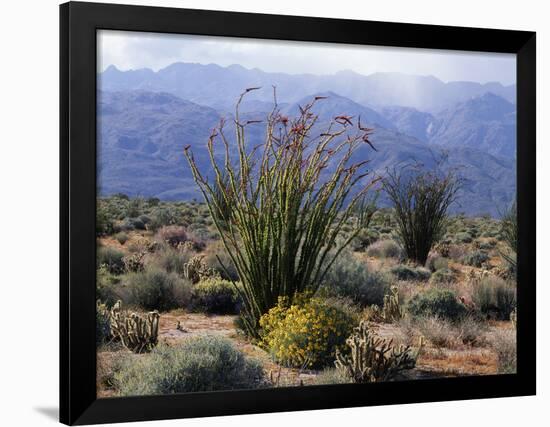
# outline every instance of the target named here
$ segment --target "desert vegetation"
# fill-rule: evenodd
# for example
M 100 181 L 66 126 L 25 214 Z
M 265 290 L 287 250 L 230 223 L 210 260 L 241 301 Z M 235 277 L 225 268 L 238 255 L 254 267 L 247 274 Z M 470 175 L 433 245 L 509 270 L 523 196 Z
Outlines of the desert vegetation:
M 363 125 L 359 117 L 337 116 L 322 129 L 314 110 L 323 97 L 315 97 L 294 117 L 283 116 L 276 106 L 262 123 L 239 116 L 238 103 L 233 128 L 235 139 L 228 137 L 224 121 L 215 128 L 207 142 L 211 168 L 202 171 L 194 160 L 193 147 L 185 147 L 185 154 L 204 199 L 199 201 L 168 201 L 117 194 L 97 199 L 97 384 L 99 397 L 326 384 L 359 383 L 435 377 L 505 373 L 515 372 L 516 302 L 514 225 L 516 212 L 513 207 L 501 218 L 452 215 L 448 211 L 461 184 L 455 174 L 422 169 L 419 164 L 378 176 L 368 170 L 368 159 L 356 157 L 359 147 L 368 146 L 370 155 L 377 155 L 369 135 L 376 131 Z M 264 126 L 267 140 L 261 147 L 247 147 L 246 133 L 252 126 Z

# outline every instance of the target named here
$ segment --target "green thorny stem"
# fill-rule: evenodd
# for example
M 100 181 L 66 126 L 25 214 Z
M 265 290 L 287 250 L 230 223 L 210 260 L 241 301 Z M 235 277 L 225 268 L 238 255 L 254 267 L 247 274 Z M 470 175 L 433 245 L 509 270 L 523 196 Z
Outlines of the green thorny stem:
M 256 88 L 250 88 L 241 94 L 236 106 L 235 119 L 238 164 L 233 164 L 230 158 L 231 147 L 224 133 L 224 120 L 213 130 L 207 144 L 214 176 L 210 183 L 198 168 L 189 146 L 184 149 L 194 177 L 202 193 L 223 243 L 237 270 L 242 286 L 237 288 L 243 300 L 243 323 L 248 334 L 258 338 L 259 318 L 276 304 L 280 295 L 292 298 L 298 293 L 315 292 L 336 258 L 362 228 L 367 226 L 373 213 L 372 204 L 365 209 L 366 195 L 378 179 L 371 179 L 367 185 L 361 184 L 369 173 L 365 168 L 367 161 L 352 163 L 351 156 L 362 142 L 371 144 L 368 137 L 372 129 L 361 127 L 360 118 L 353 136 L 349 131 L 355 127 L 350 116 L 336 116 L 325 131 L 314 138 L 311 134 L 318 117 L 311 112 L 312 106 L 323 97 L 317 97 L 300 110 L 300 115 L 292 120 L 280 114 L 274 88 L 274 109 L 267 115 L 266 142 L 247 151 L 245 128 L 257 121 L 240 122 L 239 107 L 245 95 Z M 356 225 L 341 243 L 337 238 L 343 226 L 349 220 Z M 223 145 L 226 160 L 216 160 L 213 145 L 219 139 Z M 329 164 L 335 168 L 326 179 L 322 174 Z M 349 194 L 356 184 L 361 187 L 355 194 Z

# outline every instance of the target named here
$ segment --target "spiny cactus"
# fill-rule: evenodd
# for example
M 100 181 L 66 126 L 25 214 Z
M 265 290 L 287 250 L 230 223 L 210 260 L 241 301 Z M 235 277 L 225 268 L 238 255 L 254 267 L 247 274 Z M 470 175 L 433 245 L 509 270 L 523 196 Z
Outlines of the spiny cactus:
M 143 271 L 144 267 L 144 262 L 145 252 L 136 252 L 138 253 L 131 254 L 124 257 L 123 260 L 126 271 L 131 272 L 138 272 Z
M 362 321 L 358 327 L 354 329 L 354 333 L 347 339 L 346 343 L 350 349 L 350 354 L 346 355 L 337 350 L 335 365 L 337 369 L 341 371 L 355 383 L 363 383 L 387 381 L 393 379 L 402 371 L 414 368 L 423 343 L 421 338 L 417 351 L 413 352 L 410 346 L 401 346 L 397 348 L 392 345 L 392 340 L 388 341 L 373 334 L 369 329 L 367 322 Z
M 434 251 L 438 253 L 444 258 L 449 258 L 450 254 L 451 248 L 450 244 L 446 242 L 438 242 L 434 247 Z
M 399 320 L 403 317 L 403 311 L 400 305 L 398 289 L 395 285 L 390 288 L 391 293 L 384 296 L 382 310 L 377 305 L 373 305 L 367 309 L 368 317 L 368 321 L 390 323 Z
M 142 316 L 136 313 L 122 310 L 122 303 L 119 299 L 110 311 L 110 321 L 111 335 L 115 338 L 119 339 L 126 348 L 136 353 L 142 353 L 150 351 L 157 345 L 158 341 L 159 322 L 160 316 L 157 311 L 149 312 L 146 316 Z
M 403 312 L 400 306 L 399 295 L 397 286 L 391 286 L 391 293 L 384 296 L 384 303 L 382 312 L 382 316 L 385 322 L 391 322 L 399 320 L 403 317 Z
M 184 276 L 193 283 L 196 283 L 204 279 L 219 276 L 216 270 L 208 267 L 203 260 L 205 255 L 196 255 L 191 258 L 187 263 L 184 263 Z

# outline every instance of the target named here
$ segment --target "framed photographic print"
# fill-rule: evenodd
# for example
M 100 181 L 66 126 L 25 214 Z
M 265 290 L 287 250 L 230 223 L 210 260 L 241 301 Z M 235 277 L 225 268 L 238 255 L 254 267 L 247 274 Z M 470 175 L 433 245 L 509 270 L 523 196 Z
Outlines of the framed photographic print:
M 60 7 L 61 261 L 61 421 L 69 425 L 527 395 L 535 394 L 535 34 L 531 32 L 70 2 Z

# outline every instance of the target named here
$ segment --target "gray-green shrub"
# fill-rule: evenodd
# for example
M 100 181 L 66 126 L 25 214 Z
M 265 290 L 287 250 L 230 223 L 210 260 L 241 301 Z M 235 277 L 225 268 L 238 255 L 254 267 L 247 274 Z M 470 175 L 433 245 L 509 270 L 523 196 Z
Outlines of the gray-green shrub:
M 179 393 L 240 389 L 250 389 L 262 386 L 264 382 L 262 367 L 257 361 L 247 358 L 233 346 L 231 342 L 224 338 L 213 336 L 201 336 L 191 338 L 176 346 L 159 345 L 151 353 L 129 361 L 114 377 L 115 385 L 120 396 L 149 395 L 161 395 Z
M 487 276 L 474 284 L 472 299 L 479 311 L 488 317 L 504 320 L 509 320 L 511 313 L 516 306 L 516 287 L 511 283 L 507 282 L 500 278 L 495 276 Z
M 370 245 L 367 249 L 367 255 L 372 257 L 381 258 L 392 258 L 401 259 L 403 256 L 403 251 L 397 242 L 393 240 L 379 240 Z
M 432 273 L 427 269 L 422 267 L 413 267 L 406 265 L 398 265 L 390 268 L 390 273 L 394 275 L 398 280 L 413 281 L 425 281 L 429 279 Z
M 113 274 L 120 274 L 124 272 L 124 253 L 112 247 L 108 246 L 101 246 L 97 248 L 97 260 L 96 258 L 97 267 L 105 266 L 108 271 Z
M 458 320 L 468 313 L 465 306 L 457 300 L 456 296 L 451 290 L 437 289 L 434 288 L 416 295 L 408 302 L 407 307 L 410 314 L 414 316 L 434 316 L 450 320 Z
M 225 314 L 233 314 L 238 313 L 242 301 L 233 283 L 223 279 L 215 277 L 211 277 L 200 281 L 193 287 L 192 294 L 192 305 L 195 310 L 203 311 L 208 313 Z
M 115 235 L 115 239 L 122 245 L 124 245 L 129 238 L 128 234 L 127 234 L 124 232 L 120 232 Z
M 430 279 L 430 283 L 443 284 L 447 284 L 455 282 L 457 278 L 457 276 L 453 270 L 449 268 L 437 269 L 431 276 Z
M 386 275 L 375 271 L 369 271 L 366 263 L 359 260 L 349 251 L 344 251 L 335 261 L 326 276 L 322 288 L 330 295 L 340 296 L 350 298 L 356 303 L 364 307 L 374 304 L 379 305 L 383 304 L 384 295 L 389 292 L 389 281 Z
M 156 252 L 153 256 L 148 258 L 147 263 L 148 266 L 153 266 L 171 273 L 176 273 L 182 277 L 184 274 L 184 265 L 195 255 L 194 251 L 182 249 L 177 250 L 168 245 L 161 245 L 161 249 Z
M 170 273 L 156 268 L 147 268 L 142 272 L 138 272 L 128 273 L 123 279 L 122 283 L 124 287 L 123 301 L 128 305 L 138 306 L 148 310 L 154 310 L 165 311 L 186 306 L 189 304 L 191 295 L 191 283 L 174 273 Z
M 488 254 L 485 252 L 480 250 L 476 250 L 465 255 L 463 259 L 463 264 L 471 266 L 480 268 L 489 258 Z

